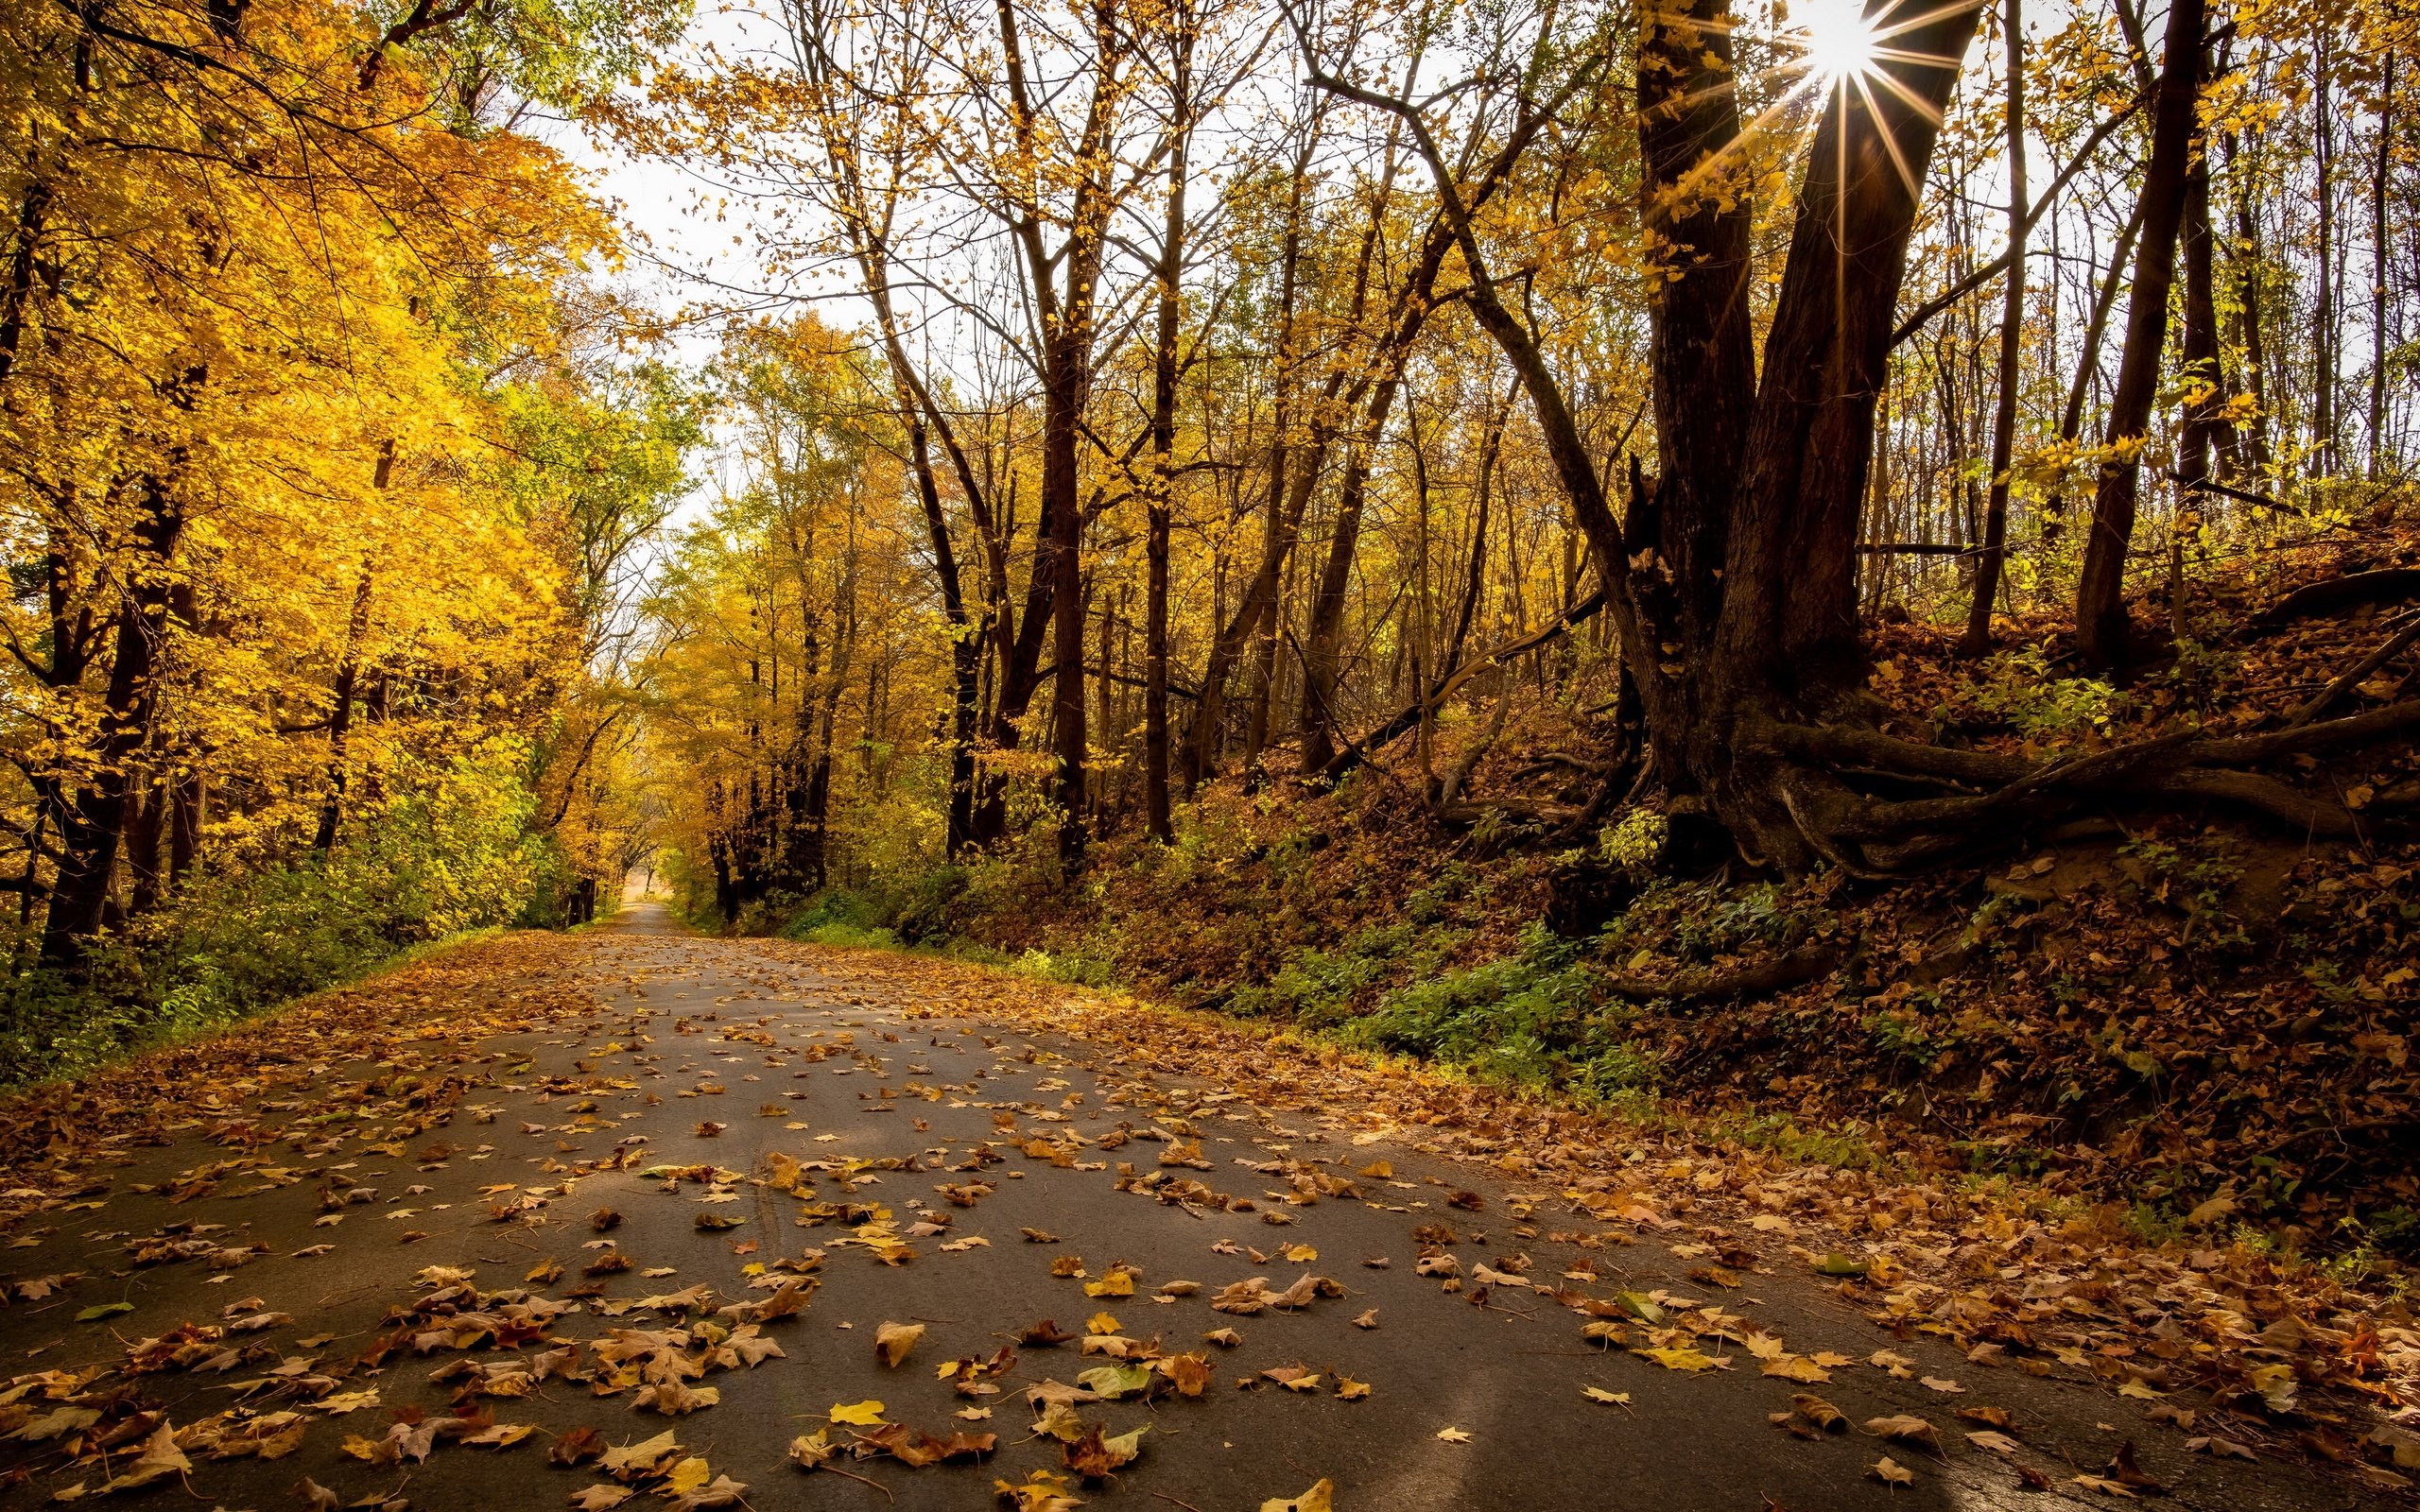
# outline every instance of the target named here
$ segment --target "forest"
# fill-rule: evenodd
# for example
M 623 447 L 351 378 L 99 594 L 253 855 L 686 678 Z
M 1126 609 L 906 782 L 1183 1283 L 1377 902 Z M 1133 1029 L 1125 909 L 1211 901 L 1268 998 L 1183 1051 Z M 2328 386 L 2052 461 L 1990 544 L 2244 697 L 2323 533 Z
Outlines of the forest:
M 2296 1148 L 2271 1194 L 2281 1214 L 2411 1209 L 2355 1149 L 2308 1180 L 2317 1125 L 2401 1127 L 2409 985 L 2420 438 L 2417 18 L 2392 5 L 1803 5 L 1126 4 L 797 3 L 705 18 L 670 5 L 417 4 L 408 10 L 212 2 L 14 12 L 0 369 L 11 563 L 5 816 L 17 844 L 9 1043 L 30 1077 L 214 1025 L 467 931 L 582 922 L 641 875 L 706 930 L 938 950 L 1443 1059 L 1515 1086 L 1929 1129 L 1987 1164 L 2079 1161 L 2166 1200 L 2216 1190 L 2234 1153 Z M 2243 1048 L 2226 1003 L 2323 1016 L 2337 1062 L 2252 1107 L 2209 1068 Z
M 799 3 L 670 49 L 604 112 L 626 150 L 693 176 L 697 213 L 758 269 L 702 368 L 717 463 L 647 593 L 648 708 L 637 760 L 667 791 L 659 833 L 682 905 L 709 929 L 938 950 L 1443 1060 L 1509 1085 L 1763 1119 L 1906 1125 L 1983 1169 L 2050 1167 L 2185 1207 L 2221 1189 L 2308 1228 L 2374 1206 L 2401 1245 L 2420 1240 L 2409 1185 L 2377 1145 L 2335 1131 L 2407 1127 L 2414 766 L 2415 195 L 2414 15 L 2391 5 L 1687 5 Z M 2265 1102 L 2218 1070 L 2251 1054 L 2292 1066 Z M 2329 1044 L 2319 1064 L 2272 1036 L 2308 1014 Z
M 701 782 L 670 820 L 727 920 L 771 898 L 1022 845 L 1046 829 L 1070 874 L 1096 843 L 1134 831 L 1171 842 L 1184 808 L 1222 778 L 1285 792 L 1388 782 L 1443 827 L 1506 821 L 1580 838 L 1634 810 L 1707 831 L 1754 868 L 1897 877 L 1964 853 L 1979 826 L 2069 818 L 2118 794 L 2146 810 L 2237 807 L 2342 836 L 2347 816 L 2254 769 L 2266 759 L 2405 729 L 2409 710 L 2345 710 L 2254 748 L 2155 735 L 2092 753 L 1914 738 L 1873 696 L 1877 631 L 1938 640 L 1954 666 L 2071 703 L 2181 679 L 2195 719 L 2227 701 L 2221 582 L 2248 561 L 2391 535 L 2411 454 L 2410 232 L 2409 17 L 2271 8 L 2149 15 L 2115 9 L 1627 13 L 1616 8 L 1184 8 L 1118 11 L 791 7 L 778 34 L 666 58 L 616 127 L 749 204 L 768 280 L 814 309 L 769 308 L 733 326 L 711 369 L 731 472 L 651 604 L 676 711 L 651 738 Z
M 1457 1512 L 1600 1506 L 1614 1486 L 1676 1509 L 2038 1506 L 2167 1497 L 2175 1508 L 2409 1506 L 2420 1475 L 2420 8 L 2401 0 L 0 0 L 0 1503 L 372 1508 L 1093 1505 Z
M 648 354 L 646 316 L 616 291 L 617 222 L 515 118 L 592 99 L 680 33 L 684 12 L 666 8 L 424 5 L 397 17 L 306 0 L 10 6 L 5 14 L 6 252 L 0 269 L 0 513 L 9 557 L 0 818 L 16 850 L 0 1081 L 78 1068 L 130 1040 L 211 1026 L 463 930 L 561 919 L 588 878 L 617 874 L 642 842 L 610 775 L 636 551 L 681 496 L 702 416 L 689 386 Z

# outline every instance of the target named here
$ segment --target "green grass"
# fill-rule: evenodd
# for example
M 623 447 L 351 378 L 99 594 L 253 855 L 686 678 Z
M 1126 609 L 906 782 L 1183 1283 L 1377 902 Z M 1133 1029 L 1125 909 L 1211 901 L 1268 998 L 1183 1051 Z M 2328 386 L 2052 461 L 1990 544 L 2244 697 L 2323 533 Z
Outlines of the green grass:
M 0 1012 L 0 1095 L 12 1095 L 81 1077 L 145 1053 L 209 1039 L 242 1024 L 270 1020 L 306 998 L 401 971 L 437 954 L 505 933 L 507 926 L 490 925 L 392 950 L 373 959 L 359 959 L 331 970 L 333 974 L 281 997 L 199 1000 L 164 1007 L 103 998 L 94 989 L 73 989 L 49 979 L 19 978 L 16 994 Z

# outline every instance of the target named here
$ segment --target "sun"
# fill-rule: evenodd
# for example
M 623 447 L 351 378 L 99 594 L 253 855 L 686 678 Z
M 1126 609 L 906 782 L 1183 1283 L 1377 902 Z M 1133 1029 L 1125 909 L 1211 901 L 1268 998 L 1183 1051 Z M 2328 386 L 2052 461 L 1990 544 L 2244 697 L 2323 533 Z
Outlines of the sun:
M 1787 36 L 1801 53 L 1802 66 L 1810 77 L 1825 82 L 1863 76 L 1875 66 L 1880 52 L 1881 37 L 1877 27 L 1866 14 L 1861 0 L 1795 0 L 1790 7 L 1790 28 Z

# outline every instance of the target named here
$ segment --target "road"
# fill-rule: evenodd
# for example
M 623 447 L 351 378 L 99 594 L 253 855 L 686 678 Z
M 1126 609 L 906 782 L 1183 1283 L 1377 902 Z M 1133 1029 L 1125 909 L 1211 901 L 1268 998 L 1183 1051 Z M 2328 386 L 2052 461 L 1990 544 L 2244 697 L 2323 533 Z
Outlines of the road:
M 1465 1160 L 1404 1119 L 1382 1073 L 1305 1060 L 1300 1096 L 1268 1092 L 1278 1053 L 1186 1030 L 1219 1053 L 1159 1056 L 1148 1009 L 1115 1009 L 1120 1036 L 1072 1039 L 1033 983 L 952 965 L 690 936 L 645 902 L 594 931 L 480 944 L 342 995 L 321 1019 L 251 1031 L 43 1102 L 47 1154 L 18 1139 L 0 1279 L 0 1504 L 99 1496 L 128 1506 L 593 1506 L 923 1508 L 1073 1504 L 1246 1512 L 1325 1482 L 1347 1512 L 1567 1508 L 1967 1508 L 2115 1504 L 2118 1446 L 2175 1506 L 2222 1508 L 2389 1505 L 2346 1479 L 2266 1452 L 2248 1465 L 2185 1451 L 2186 1433 L 2078 1372 L 1992 1367 L 1918 1328 L 1889 1333 L 1770 1230 L 1699 1213 L 1679 1221 L 1573 1203 L 1506 1160 Z M 669 1431 L 679 1449 L 562 1467 L 549 1447 L 641 1445 Z M 1838 1407 L 1847 1431 L 1772 1421 L 1804 1392 Z M 1865 1431 L 1899 1414 L 1930 1425 L 1910 1441 Z

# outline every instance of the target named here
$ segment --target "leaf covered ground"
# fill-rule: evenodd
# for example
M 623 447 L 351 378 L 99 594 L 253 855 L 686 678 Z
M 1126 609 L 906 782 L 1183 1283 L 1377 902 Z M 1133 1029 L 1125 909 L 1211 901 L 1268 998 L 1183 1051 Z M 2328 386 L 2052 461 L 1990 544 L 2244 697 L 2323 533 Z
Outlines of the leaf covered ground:
M 2400 1304 L 2238 1243 L 2152 1244 L 2024 1183 L 1958 1189 L 1789 1158 L 1769 1146 L 1580 1113 L 1306 1039 L 932 959 L 781 943 L 621 934 L 503 938 L 312 1002 L 251 1030 L 5 1106 L 0 1495 L 15 1505 L 106 1498 L 245 1506 L 732 1505 L 1525 1507 L 1596 1504 L 1607 1484 L 1641 1485 L 1673 1506 L 2033 1505 L 2155 1496 L 2212 1508 L 2393 1503 L 2419 1444 L 2399 1423 L 2420 1347 Z

